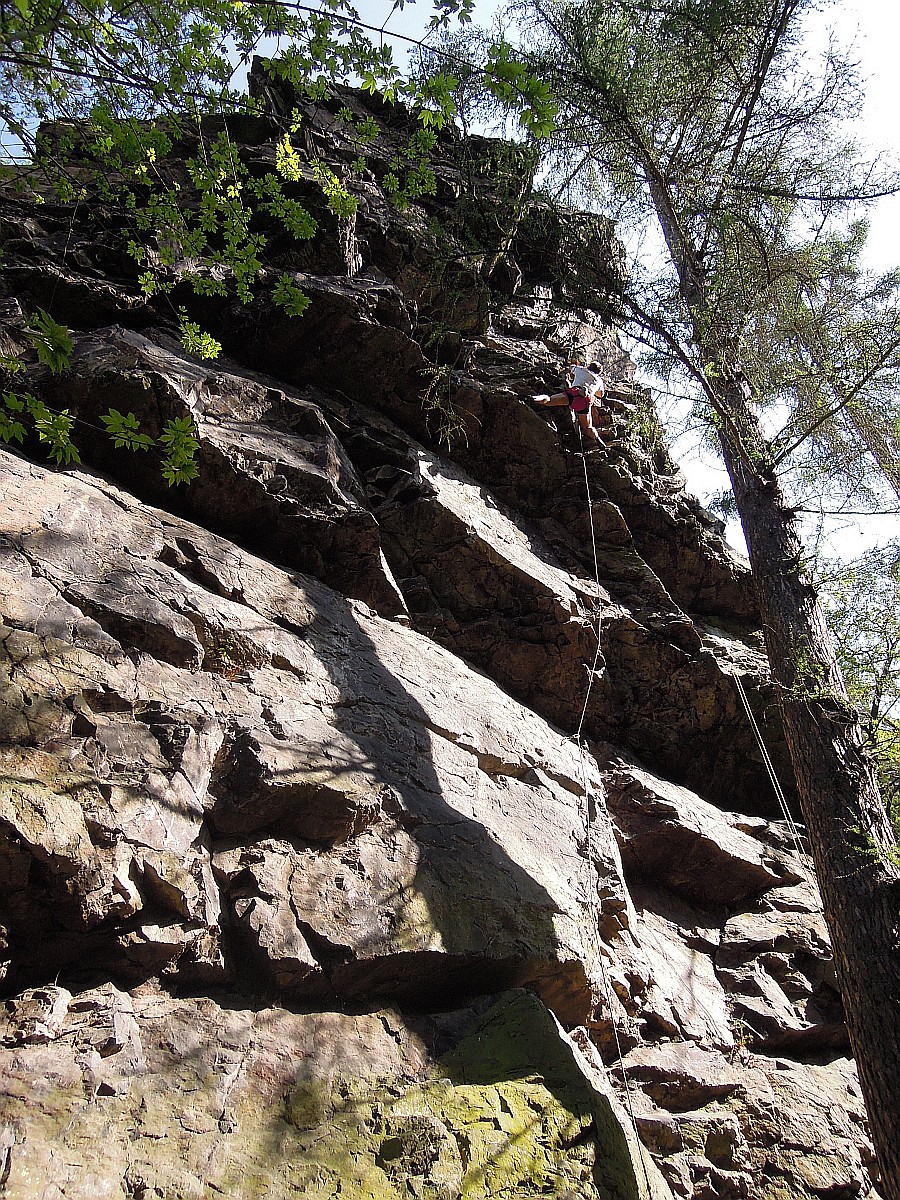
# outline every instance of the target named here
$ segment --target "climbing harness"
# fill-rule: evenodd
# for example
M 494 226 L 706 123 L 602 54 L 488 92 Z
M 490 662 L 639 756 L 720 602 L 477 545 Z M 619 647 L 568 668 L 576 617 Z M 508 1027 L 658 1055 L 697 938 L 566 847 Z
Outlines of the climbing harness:
M 572 412 L 578 414 L 583 414 L 589 411 L 591 402 L 586 390 L 582 387 L 571 386 L 565 388 L 563 393 L 567 398 L 569 402 L 569 407 Z

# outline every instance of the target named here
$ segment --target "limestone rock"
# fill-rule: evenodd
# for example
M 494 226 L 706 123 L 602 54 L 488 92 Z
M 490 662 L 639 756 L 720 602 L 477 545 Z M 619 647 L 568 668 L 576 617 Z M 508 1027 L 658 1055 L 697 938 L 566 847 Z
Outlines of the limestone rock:
M 818 1194 L 827 1185 L 842 1193 L 875 1198 L 871 1153 L 862 1134 L 864 1120 L 858 1083 L 849 1060 L 834 1057 L 816 1065 L 746 1054 L 729 1062 L 720 1056 L 704 1055 L 688 1044 L 674 1044 L 629 1053 L 616 1075 L 628 1085 L 639 1131 L 675 1195 L 772 1196 L 788 1191 L 801 1196 Z
M 712 939 L 718 940 L 719 930 L 713 925 L 714 915 L 687 911 L 687 907 L 664 894 L 649 895 L 640 889 L 631 888 L 637 907 L 637 918 L 633 928 L 640 952 L 635 957 L 646 984 L 638 998 L 640 1015 L 654 1033 L 690 1038 L 707 1047 L 727 1051 L 734 1045 L 730 998 L 716 970 L 717 954 Z
M 30 989 L 7 1002 L 6 1023 L 7 1031 L 3 1038 L 4 1044 L 10 1046 L 51 1042 L 60 1034 L 72 997 L 66 989 L 56 987 Z

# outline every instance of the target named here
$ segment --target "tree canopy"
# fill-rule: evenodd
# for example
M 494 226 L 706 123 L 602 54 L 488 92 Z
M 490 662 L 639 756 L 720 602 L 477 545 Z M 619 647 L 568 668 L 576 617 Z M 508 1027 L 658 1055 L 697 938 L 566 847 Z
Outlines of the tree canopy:
M 839 656 L 851 699 L 859 711 L 870 750 L 876 762 L 885 798 L 900 841 L 900 543 L 896 539 L 882 547 L 870 550 L 854 561 L 829 560 L 822 563 L 818 573 L 830 627 L 835 637 Z

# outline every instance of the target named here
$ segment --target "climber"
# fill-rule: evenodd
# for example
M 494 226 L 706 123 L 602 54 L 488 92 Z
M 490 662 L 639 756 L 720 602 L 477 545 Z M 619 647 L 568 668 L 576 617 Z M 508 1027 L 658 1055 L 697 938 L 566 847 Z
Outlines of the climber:
M 605 391 L 603 381 L 599 373 L 599 364 L 592 362 L 586 367 L 576 362 L 569 362 L 567 366 L 566 387 L 563 392 L 551 395 L 537 395 L 532 398 L 535 403 L 545 406 L 558 407 L 567 406 L 579 423 L 582 434 L 595 444 L 591 449 L 599 449 L 604 446 L 593 420 L 595 404 L 599 407 L 598 394 L 601 399 Z

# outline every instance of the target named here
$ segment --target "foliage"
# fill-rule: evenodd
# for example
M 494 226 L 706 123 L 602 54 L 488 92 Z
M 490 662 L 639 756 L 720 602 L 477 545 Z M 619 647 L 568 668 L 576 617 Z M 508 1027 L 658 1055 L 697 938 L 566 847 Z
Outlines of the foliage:
M 125 210 L 127 251 L 138 267 L 137 283 L 144 296 L 164 302 L 177 283 L 187 282 L 199 297 L 232 295 L 249 304 L 263 276 L 270 237 L 263 215 L 298 242 L 316 236 L 318 222 L 296 193 L 319 190 L 323 204 L 341 221 L 352 221 L 358 201 L 351 184 L 365 172 L 379 126 L 370 115 L 357 116 L 345 105 L 339 112 L 357 153 L 340 177 L 328 164 L 301 152 L 304 100 L 316 104 L 332 99 L 336 83 L 354 81 L 386 103 L 405 101 L 416 115 L 419 126 L 382 180 L 400 208 L 436 190 L 431 160 L 439 130 L 455 115 L 454 78 L 442 66 L 420 78 L 404 77 L 384 37 L 373 38 L 349 0 L 327 0 L 317 9 L 298 2 L 249 4 L 220 0 L 150 0 L 136 7 L 127 0 L 83 0 L 76 9 L 42 0 L 17 0 L 0 8 L 0 128 L 23 148 L 18 166 L 6 172 L 14 187 L 39 203 L 51 198 L 77 207 L 108 203 Z M 275 86 L 289 84 L 301 107 L 283 117 L 271 169 L 250 171 L 220 120 L 206 118 L 222 112 L 257 114 L 263 102 L 243 94 L 235 84 L 254 52 L 275 39 L 280 53 L 262 61 Z M 488 86 L 517 110 L 524 130 L 538 136 L 550 131 L 554 110 L 547 87 L 523 68 L 507 46 L 500 46 L 482 72 Z M 72 347 L 66 331 L 47 313 L 38 314 L 28 331 L 40 361 L 55 371 L 63 370 Z M 173 312 L 186 351 L 205 359 L 218 356 L 220 344 L 181 307 Z M 301 318 L 310 300 L 290 274 L 282 271 L 272 287 L 272 300 L 291 318 Z M 433 0 L 429 31 L 448 30 L 454 15 L 463 25 L 471 20 L 473 0 Z M 42 419 L 39 432 L 57 462 L 75 453 L 60 415 Z M 139 436 L 111 411 L 107 427 L 122 447 L 143 448 Z M 170 447 L 165 468 L 170 482 L 187 478 L 187 467 L 174 464 Z M 15 438 L 19 428 L 7 415 L 2 426 L 6 439 Z
M 485 77 L 485 84 L 490 94 L 507 108 L 520 107 L 518 120 L 526 132 L 539 139 L 548 138 L 553 130 L 558 110 L 550 85 L 529 69 L 509 43 L 500 42 L 490 46 Z M 523 108 L 520 102 L 524 96 L 528 102 Z
M 49 367 L 53 373 L 59 373 L 66 367 L 73 348 L 73 343 L 66 328 L 57 323 L 44 309 L 38 309 L 32 317 L 30 325 L 26 327 L 25 333 L 37 354 L 39 362 Z
M 30 392 L 20 396 L 7 391 L 2 397 L 5 412 L 0 415 L 0 438 L 6 443 L 24 441 L 27 433 L 25 424 L 12 414 L 27 415 L 40 442 L 45 444 L 47 453 L 51 460 L 62 467 L 81 460 L 70 436 L 74 421 L 68 410 L 53 411 Z
M 81 460 L 79 454 L 71 439 L 71 432 L 74 422 L 68 410 L 54 412 L 39 400 L 30 394 L 25 397 L 26 408 L 32 419 L 39 441 L 46 444 L 47 452 L 51 460 L 62 467 Z
M 170 419 L 163 428 L 158 441 L 164 450 L 162 469 L 163 477 L 169 485 L 189 482 L 199 474 L 195 455 L 199 447 L 192 419 L 188 417 Z
M 330 209 L 340 218 L 348 219 L 355 215 L 358 203 L 356 199 L 343 185 L 333 170 L 320 160 L 314 159 L 311 164 L 314 176 L 321 187 Z
M 72 435 L 75 425 L 94 431 L 94 427 L 72 415 L 68 409 L 54 410 L 32 394 L 7 391 L 0 398 L 0 439 L 5 444 L 24 444 L 29 434 L 29 426 L 51 461 L 62 467 L 81 462 L 81 457 Z M 189 417 L 171 419 L 166 422 L 157 441 L 141 430 L 138 419 L 133 412 L 124 414 L 111 407 L 99 420 L 115 447 L 141 452 L 156 447 L 160 454 L 162 475 L 169 486 L 189 482 L 199 474 L 196 457 L 199 446 L 193 422 Z
M 830 627 L 835 639 L 850 698 L 859 712 L 869 745 L 877 765 L 883 793 L 900 837 L 900 541 L 895 540 L 882 548 L 869 551 L 856 561 L 848 563 L 829 561 L 820 568 L 819 579 Z
M 668 452 L 663 429 L 650 393 L 643 389 L 635 391 L 627 423 L 628 432 L 637 445 L 649 456 L 663 456 L 668 463 Z
M 874 277 L 859 265 L 867 229 L 865 222 L 853 221 L 846 229 L 813 239 L 796 249 L 794 269 L 769 285 L 766 307 L 750 321 L 744 339 L 744 356 L 762 398 L 787 415 L 775 443 L 776 459 L 791 462 L 797 493 L 808 491 L 821 498 L 824 479 L 830 487 L 874 508 L 900 496 L 900 271 Z
M 72 415 L 69 409 L 54 409 L 32 393 L 7 390 L 0 395 L 0 440 L 5 444 L 24 444 L 32 432 L 51 461 L 62 467 L 81 462 L 81 456 L 73 437 L 74 426 L 80 425 L 92 435 L 98 431 L 107 433 L 115 448 L 143 452 L 155 447 L 160 454 L 162 474 L 168 485 L 190 482 L 198 473 L 196 456 L 199 446 L 192 418 L 173 418 L 166 422 L 157 441 L 142 430 L 134 412 L 122 413 L 113 407 L 99 417 L 102 429 Z M 56 375 L 69 369 L 73 343 L 68 331 L 41 308 L 28 319 L 23 331 L 39 361 Z M 182 335 L 191 352 L 203 357 L 215 357 L 221 347 L 187 318 L 182 309 Z M 25 368 L 22 354 L 3 357 L 0 370 L 9 381 Z
M 382 178 L 382 186 L 401 208 L 425 195 L 433 195 L 436 190 L 436 177 L 430 165 L 431 153 L 434 149 L 437 141 L 434 131 L 423 127 L 414 133 L 402 156 L 394 156 L 389 172 Z
M 218 0 L 143 5 L 87 0 L 75 15 L 41 0 L 22 0 L 0 12 L 6 54 L 0 67 L 0 123 L 20 140 L 57 199 L 87 201 L 93 197 L 124 201 L 137 235 L 131 239 L 131 253 L 146 266 L 140 280 L 147 295 L 166 291 L 173 269 L 190 279 L 201 294 L 222 293 L 227 280 L 244 302 L 250 300 L 267 239 L 251 225 L 254 204 L 262 207 L 298 239 L 314 236 L 317 223 L 284 189 L 307 178 L 319 184 L 326 204 L 340 219 L 353 216 L 357 202 L 344 180 L 315 158 L 307 168 L 294 143 L 304 117 L 298 111 L 285 117 L 272 172 L 250 177 L 226 131 L 211 137 L 201 132 L 204 113 L 257 112 L 261 103 L 234 88 L 235 77 L 262 41 L 276 36 L 281 53 L 263 63 L 275 83 L 288 83 L 298 97 L 321 102 L 335 83 L 359 79 L 365 91 L 411 105 L 421 125 L 388 184 L 402 203 L 433 190 L 434 180 L 428 162 L 437 130 L 453 117 L 453 79 L 440 69 L 416 80 L 402 76 L 383 37 L 372 41 L 348 0 L 330 0 L 317 12 L 300 3 L 247 5 Z M 500 81 L 529 129 L 546 130 L 553 116 L 547 89 L 505 51 L 487 73 Z M 359 152 L 349 174 L 365 170 L 367 148 L 377 136 L 376 122 L 343 109 L 342 118 L 352 126 Z M 164 164 L 168 154 L 187 139 L 196 141 L 199 151 L 185 163 L 195 198 Z M 438 0 L 431 26 L 444 29 L 456 11 L 463 22 L 470 18 L 471 0 Z
M 140 432 L 140 425 L 134 413 L 130 412 L 124 415 L 114 408 L 110 408 L 107 414 L 101 416 L 100 419 L 112 439 L 115 448 L 122 448 L 138 451 L 144 451 L 149 449 L 153 443 L 152 439 L 147 435 Z
M 423 396 L 423 407 L 429 427 L 436 423 L 435 435 L 439 443 L 451 446 L 455 443 L 467 446 L 468 438 L 464 417 L 456 410 L 452 399 L 453 385 L 453 371 L 452 366 L 446 365 L 428 366 L 424 369 L 428 380 Z
M 523 37 L 519 56 L 534 75 L 561 81 L 553 95 L 560 112 L 547 159 L 546 185 L 559 201 L 595 208 L 615 218 L 640 252 L 629 261 L 629 285 L 621 297 L 630 330 L 645 346 L 648 366 L 697 399 L 701 415 L 714 415 L 727 380 L 748 380 L 755 408 L 784 426 L 768 457 L 790 475 L 798 500 L 825 478 L 861 503 L 882 503 L 885 489 L 900 486 L 898 460 L 900 333 L 897 276 L 871 277 L 859 266 L 866 226 L 853 218 L 857 200 L 896 187 L 893 177 L 854 156 L 841 123 L 855 112 L 861 95 L 853 64 L 831 45 L 820 61 L 808 62 L 802 55 L 803 19 L 813 6 L 811 0 L 709 0 L 649 5 L 640 0 L 519 0 L 510 6 Z M 479 118 L 502 108 L 502 96 L 469 75 L 461 102 Z M 463 53 L 467 35 L 457 34 L 449 45 Z M 468 45 L 486 53 L 486 41 L 472 34 Z M 749 462 L 755 452 L 744 435 L 742 451 Z
M 171 0 L 135 6 L 123 0 L 86 0 L 76 9 L 41 0 L 21 0 L 2 9 L 2 30 L 5 52 L 0 79 L 0 120 L 26 144 L 33 143 L 35 121 L 99 117 L 109 124 L 132 118 L 147 120 L 183 111 L 193 114 L 247 105 L 234 88 L 235 77 L 264 39 L 274 37 L 286 45 L 283 75 L 302 88 L 357 73 L 374 87 L 404 97 L 409 94 L 387 46 L 369 39 L 354 8 L 344 0 L 328 0 L 317 12 L 302 4 L 234 4 L 226 0 Z M 448 17 L 460 6 L 450 1 L 439 6 Z M 132 124 L 132 136 L 146 147 L 144 136 Z
M 180 309 L 180 329 L 182 344 L 187 353 L 203 359 L 216 359 L 221 352 L 221 345 L 210 335 L 202 331 L 199 325 L 189 320 L 185 309 Z
M 294 281 L 288 273 L 282 273 L 272 292 L 273 302 L 284 310 L 290 316 L 301 316 L 310 303 L 310 299 Z

